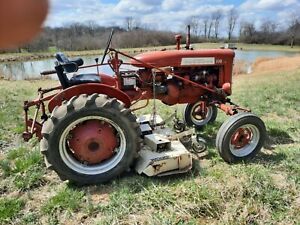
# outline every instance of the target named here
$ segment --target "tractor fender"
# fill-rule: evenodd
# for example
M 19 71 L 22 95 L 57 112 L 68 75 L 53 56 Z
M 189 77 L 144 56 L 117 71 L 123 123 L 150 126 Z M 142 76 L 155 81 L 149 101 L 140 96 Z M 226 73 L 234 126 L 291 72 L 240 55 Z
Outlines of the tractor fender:
M 48 104 L 48 108 L 49 112 L 52 112 L 55 107 L 61 105 L 63 101 L 69 100 L 74 96 L 78 96 L 82 94 L 85 94 L 90 95 L 96 93 L 100 94 L 104 94 L 110 97 L 116 98 L 118 100 L 124 103 L 125 107 L 128 108 L 131 106 L 131 101 L 129 96 L 125 93 L 118 89 L 108 85 L 103 84 L 89 83 L 87 84 L 82 84 L 74 86 L 71 87 L 61 91 L 50 100 Z

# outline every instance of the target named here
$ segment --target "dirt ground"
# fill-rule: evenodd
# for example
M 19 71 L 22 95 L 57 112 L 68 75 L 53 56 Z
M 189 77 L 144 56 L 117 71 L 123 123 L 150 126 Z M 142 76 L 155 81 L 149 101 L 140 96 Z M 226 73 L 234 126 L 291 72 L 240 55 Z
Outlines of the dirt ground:
M 252 67 L 253 73 L 275 72 L 282 71 L 288 71 L 295 70 L 300 68 L 300 55 L 296 55 L 298 56 L 290 57 L 268 58 L 258 58 L 254 63 Z

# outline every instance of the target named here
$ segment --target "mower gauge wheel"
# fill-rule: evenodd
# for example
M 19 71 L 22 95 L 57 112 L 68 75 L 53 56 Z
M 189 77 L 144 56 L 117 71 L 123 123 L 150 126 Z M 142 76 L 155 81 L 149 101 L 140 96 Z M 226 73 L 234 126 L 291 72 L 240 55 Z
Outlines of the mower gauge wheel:
M 185 122 L 177 119 L 174 121 L 174 123 L 173 127 L 176 133 L 180 133 L 185 131 L 186 127 L 186 124 L 184 123 Z
M 204 139 L 198 135 L 197 135 L 195 139 L 194 141 L 193 139 L 193 146 L 192 144 L 193 150 L 196 154 L 197 154 L 201 153 L 205 151 L 206 151 L 207 147 L 207 143 L 205 139 Z
M 188 126 L 193 127 L 193 126 L 198 129 L 202 128 L 203 127 L 209 123 L 211 123 L 215 121 L 217 116 L 218 110 L 217 112 L 217 107 L 214 105 L 207 106 L 205 112 L 201 112 L 201 101 L 191 104 L 187 104 L 185 108 L 184 109 L 183 116 L 184 120 L 187 125 Z
M 223 123 L 218 132 L 216 140 L 216 146 L 221 156 L 225 161 L 230 163 L 238 161 L 245 160 L 249 159 L 255 156 L 260 150 L 263 146 L 264 142 L 266 138 L 266 129 L 264 123 L 260 118 L 255 115 L 251 113 L 246 113 L 242 112 L 230 117 L 228 120 Z

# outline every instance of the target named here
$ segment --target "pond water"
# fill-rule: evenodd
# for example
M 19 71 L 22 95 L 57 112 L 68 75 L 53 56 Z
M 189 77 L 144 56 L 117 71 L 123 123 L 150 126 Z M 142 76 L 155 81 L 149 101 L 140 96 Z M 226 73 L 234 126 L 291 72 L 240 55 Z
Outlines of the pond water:
M 261 58 L 271 58 L 284 57 L 282 56 L 290 57 L 300 53 L 295 52 L 281 51 L 260 51 L 258 50 L 254 51 L 250 51 L 236 50 L 235 53 L 236 53 L 235 58 L 236 61 L 240 61 L 245 62 L 245 68 L 243 68 L 243 71 L 249 74 L 252 72 L 252 66 L 256 59 Z
M 53 56 L 53 59 L 46 59 L 34 61 L 14 62 L 0 63 L 0 74 L 4 76 L 5 79 L 17 80 L 32 79 L 37 79 L 41 77 L 40 73 L 41 71 L 50 70 L 54 70 L 55 61 L 56 61 Z M 93 56 L 83 56 L 82 58 L 84 61 L 84 65 L 88 65 L 95 64 L 95 58 L 99 56 L 97 56 L 91 57 Z M 108 66 L 103 66 L 99 67 L 99 72 L 107 74 L 113 74 L 113 72 L 109 66 L 107 65 Z M 88 68 L 80 70 L 81 73 L 96 73 L 97 70 L 96 67 L 92 67 L 94 68 Z M 54 75 L 50 75 L 52 79 L 56 79 L 57 77 L 55 73 Z
M 0 63 L 0 75 L 3 75 L 5 79 L 17 80 L 30 79 L 37 79 L 41 77 L 39 72 L 46 70 L 50 70 L 54 68 L 55 58 L 51 59 L 45 59 L 36 61 L 18 62 L 14 62 Z M 248 51 L 236 50 L 236 55 L 235 60 L 242 61 L 246 62 L 246 68 L 245 70 L 251 73 L 251 66 L 254 61 L 258 58 L 263 57 L 273 58 L 283 56 L 292 56 L 300 53 L 281 51 Z M 100 56 L 83 56 L 83 58 L 85 65 L 95 64 L 95 58 Z M 108 65 L 99 67 L 100 72 L 108 74 L 113 74 L 113 72 Z M 81 73 L 89 72 L 90 73 L 96 72 L 96 68 L 89 68 L 87 69 L 81 70 Z M 52 78 L 56 80 L 56 75 L 53 75 Z

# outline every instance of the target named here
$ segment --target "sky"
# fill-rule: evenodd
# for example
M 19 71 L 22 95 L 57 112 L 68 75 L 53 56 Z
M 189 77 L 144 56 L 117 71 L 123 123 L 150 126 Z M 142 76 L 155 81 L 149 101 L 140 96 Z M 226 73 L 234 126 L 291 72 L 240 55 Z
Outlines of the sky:
M 201 18 L 208 17 L 213 13 L 219 10 L 223 12 L 223 26 L 226 22 L 226 15 L 233 7 L 239 12 L 239 21 L 246 21 L 253 22 L 258 28 L 263 21 L 272 20 L 277 22 L 278 26 L 286 26 L 292 14 L 298 15 L 300 11 L 300 0 L 246 0 L 242 1 L 234 0 L 212 0 L 208 1 L 200 0 L 74 0 L 50 0 L 51 8 L 45 26 L 57 27 L 76 22 L 83 22 L 93 21 L 102 26 L 116 26 L 125 27 L 125 17 L 133 17 L 141 25 L 153 29 L 173 31 L 175 32 L 184 30 L 185 24 L 189 17 L 196 16 Z

